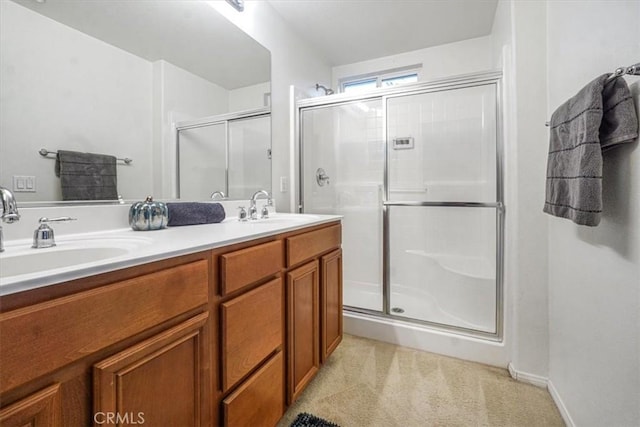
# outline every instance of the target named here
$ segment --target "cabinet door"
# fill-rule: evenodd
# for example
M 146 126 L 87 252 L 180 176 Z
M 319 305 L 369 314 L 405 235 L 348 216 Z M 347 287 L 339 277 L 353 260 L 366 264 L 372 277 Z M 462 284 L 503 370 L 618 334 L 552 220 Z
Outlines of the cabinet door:
M 209 424 L 210 383 L 207 379 L 208 367 L 207 335 L 206 328 L 209 313 L 203 313 L 94 365 L 94 413 L 105 419 L 95 419 L 96 426 L 111 417 L 119 425 L 136 425 L 134 424 L 177 426 L 200 426 Z
M 319 354 L 319 270 L 318 261 L 316 260 L 287 273 L 287 279 L 288 351 L 288 402 L 292 404 L 318 371 L 320 363 Z
M 60 385 L 56 383 L 25 398 L 7 407 L 0 410 L 0 425 L 6 427 L 53 427 L 62 426 L 61 415 Z
M 342 312 L 342 250 L 337 250 L 321 258 L 321 359 L 323 363 L 341 342 L 343 333 Z

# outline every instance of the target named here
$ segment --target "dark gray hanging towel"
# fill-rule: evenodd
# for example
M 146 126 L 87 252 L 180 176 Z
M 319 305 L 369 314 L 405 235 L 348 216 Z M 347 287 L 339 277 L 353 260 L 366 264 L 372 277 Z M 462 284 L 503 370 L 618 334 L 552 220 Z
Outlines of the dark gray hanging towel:
M 108 155 L 59 150 L 56 159 L 55 170 L 56 176 L 60 177 L 62 196 L 63 200 L 114 200 L 118 198 L 117 187 L 116 157 Z
M 577 94 L 562 105 L 552 114 L 550 125 L 550 138 L 547 169 L 545 205 L 543 211 L 552 215 L 569 219 L 580 225 L 595 226 L 599 224 L 602 211 L 602 152 L 619 144 L 633 141 L 638 135 L 638 122 L 634 104 L 628 87 L 623 77 L 607 83 L 609 74 L 605 74 L 592 81 Z

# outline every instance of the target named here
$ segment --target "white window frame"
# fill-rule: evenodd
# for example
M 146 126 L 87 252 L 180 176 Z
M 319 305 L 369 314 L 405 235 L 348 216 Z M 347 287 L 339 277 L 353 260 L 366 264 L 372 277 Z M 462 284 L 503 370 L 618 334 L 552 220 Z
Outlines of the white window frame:
M 419 82 L 422 65 L 421 64 L 397 69 L 388 70 L 362 75 L 346 77 L 339 80 L 340 93 L 345 93 L 345 86 L 375 80 L 376 82 L 376 88 L 382 87 L 382 82 L 383 80 L 412 75 L 416 75 Z

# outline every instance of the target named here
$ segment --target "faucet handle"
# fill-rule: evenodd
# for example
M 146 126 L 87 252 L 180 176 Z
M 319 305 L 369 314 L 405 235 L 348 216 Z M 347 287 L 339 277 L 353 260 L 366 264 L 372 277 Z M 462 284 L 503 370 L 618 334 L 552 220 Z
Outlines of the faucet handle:
M 245 207 L 243 206 L 239 206 L 241 207 L 238 207 L 239 212 L 238 217 L 238 221 L 242 222 L 246 222 L 248 220 L 247 216 L 247 212 Z
M 42 217 L 39 219 L 39 223 L 42 224 L 50 222 L 64 222 L 77 220 L 77 218 L 70 217 L 66 216 L 62 217 L 52 218 Z
M 68 216 L 66 217 L 61 217 L 53 218 L 41 217 L 39 220 L 39 226 L 34 232 L 32 248 L 47 248 L 56 246 L 54 235 L 54 230 L 47 224 L 50 222 L 63 222 L 75 220 L 78 218 L 73 218 Z

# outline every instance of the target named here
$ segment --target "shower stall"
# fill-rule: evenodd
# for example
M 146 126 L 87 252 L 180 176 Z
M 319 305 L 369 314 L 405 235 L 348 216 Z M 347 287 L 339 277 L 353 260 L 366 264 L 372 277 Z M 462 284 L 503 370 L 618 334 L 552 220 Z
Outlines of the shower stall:
M 503 339 L 502 274 L 504 212 L 502 184 L 502 150 L 499 121 L 500 73 L 494 72 L 379 90 L 368 94 L 340 95 L 298 101 L 299 212 L 343 215 L 344 303 L 346 311 L 497 341 Z

